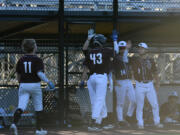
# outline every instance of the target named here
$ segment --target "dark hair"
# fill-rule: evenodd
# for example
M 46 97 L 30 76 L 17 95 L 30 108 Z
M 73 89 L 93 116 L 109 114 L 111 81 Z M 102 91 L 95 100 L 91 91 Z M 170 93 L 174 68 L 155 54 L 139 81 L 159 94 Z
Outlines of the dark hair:
M 34 39 L 24 39 L 22 42 L 22 47 L 21 45 L 22 48 L 25 53 L 29 53 L 33 52 L 34 48 L 35 48 L 36 42 Z

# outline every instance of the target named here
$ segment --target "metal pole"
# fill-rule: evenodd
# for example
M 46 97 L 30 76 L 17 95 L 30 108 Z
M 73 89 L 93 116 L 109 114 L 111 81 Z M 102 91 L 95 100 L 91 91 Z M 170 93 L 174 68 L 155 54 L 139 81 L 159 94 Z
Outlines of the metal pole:
M 69 74 L 68 67 L 69 58 L 68 49 L 69 49 L 67 45 L 66 48 L 66 88 L 64 92 L 65 92 L 65 104 L 64 108 L 65 116 L 64 117 L 67 122 L 68 113 L 69 101 L 69 90 L 68 79 L 69 81 L 68 75 L 69 77 L 68 72 Z
M 118 12 L 118 0 L 113 0 L 113 29 L 116 29 L 117 31 L 117 26 Z
M 118 0 L 113 0 L 113 19 L 112 17 L 113 25 L 113 30 L 117 30 L 117 26 L 118 22 L 117 24 L 118 16 Z M 114 89 L 113 91 L 113 121 L 116 121 L 117 120 L 116 107 L 116 102 L 117 98 L 116 100 L 116 94 Z M 115 84 L 114 85 L 115 87 Z
M 58 21 L 58 26 L 59 42 L 58 48 L 59 50 L 59 57 L 58 61 L 59 60 L 58 64 L 59 70 L 59 101 L 58 106 L 59 114 L 58 114 L 60 122 L 60 126 L 63 127 L 64 123 L 64 0 L 59 0 L 59 4 Z

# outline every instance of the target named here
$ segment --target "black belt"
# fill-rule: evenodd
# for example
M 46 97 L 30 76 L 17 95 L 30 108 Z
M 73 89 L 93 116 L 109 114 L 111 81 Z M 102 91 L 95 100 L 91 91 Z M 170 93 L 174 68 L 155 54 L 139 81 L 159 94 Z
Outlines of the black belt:
M 96 73 L 95 71 L 95 74 L 102 74 L 102 75 L 107 73 Z
M 143 81 L 138 81 L 144 83 L 148 83 L 153 80 L 141 80 Z

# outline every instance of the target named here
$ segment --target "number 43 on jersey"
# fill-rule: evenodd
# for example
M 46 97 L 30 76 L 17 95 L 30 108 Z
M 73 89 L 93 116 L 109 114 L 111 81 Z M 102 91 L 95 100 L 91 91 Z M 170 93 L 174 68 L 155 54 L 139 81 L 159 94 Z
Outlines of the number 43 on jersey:
M 94 61 L 93 62 L 93 64 L 102 64 L 102 53 L 96 53 L 98 54 L 93 53 L 95 54 L 90 54 L 90 60 Z

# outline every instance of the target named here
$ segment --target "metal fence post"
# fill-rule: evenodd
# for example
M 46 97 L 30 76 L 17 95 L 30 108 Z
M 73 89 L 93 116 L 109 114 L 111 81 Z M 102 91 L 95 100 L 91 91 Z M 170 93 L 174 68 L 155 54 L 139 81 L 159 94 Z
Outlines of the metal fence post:
M 117 30 L 117 26 L 118 22 L 117 24 L 118 16 L 118 0 L 113 0 L 113 19 L 112 17 L 113 24 L 113 30 Z M 113 91 L 113 121 L 116 121 L 117 119 L 117 118 L 116 115 L 117 117 L 116 110 L 116 94 L 114 89 Z
M 59 103 L 58 101 L 59 114 L 60 126 L 63 127 L 64 123 L 64 0 L 59 0 L 59 4 L 58 21 L 59 43 L 58 49 L 59 47 L 59 60 L 58 64 L 59 70 Z
M 117 31 L 117 27 L 118 13 L 118 0 L 113 0 L 113 21 L 112 19 L 113 23 L 113 29 L 116 29 Z

